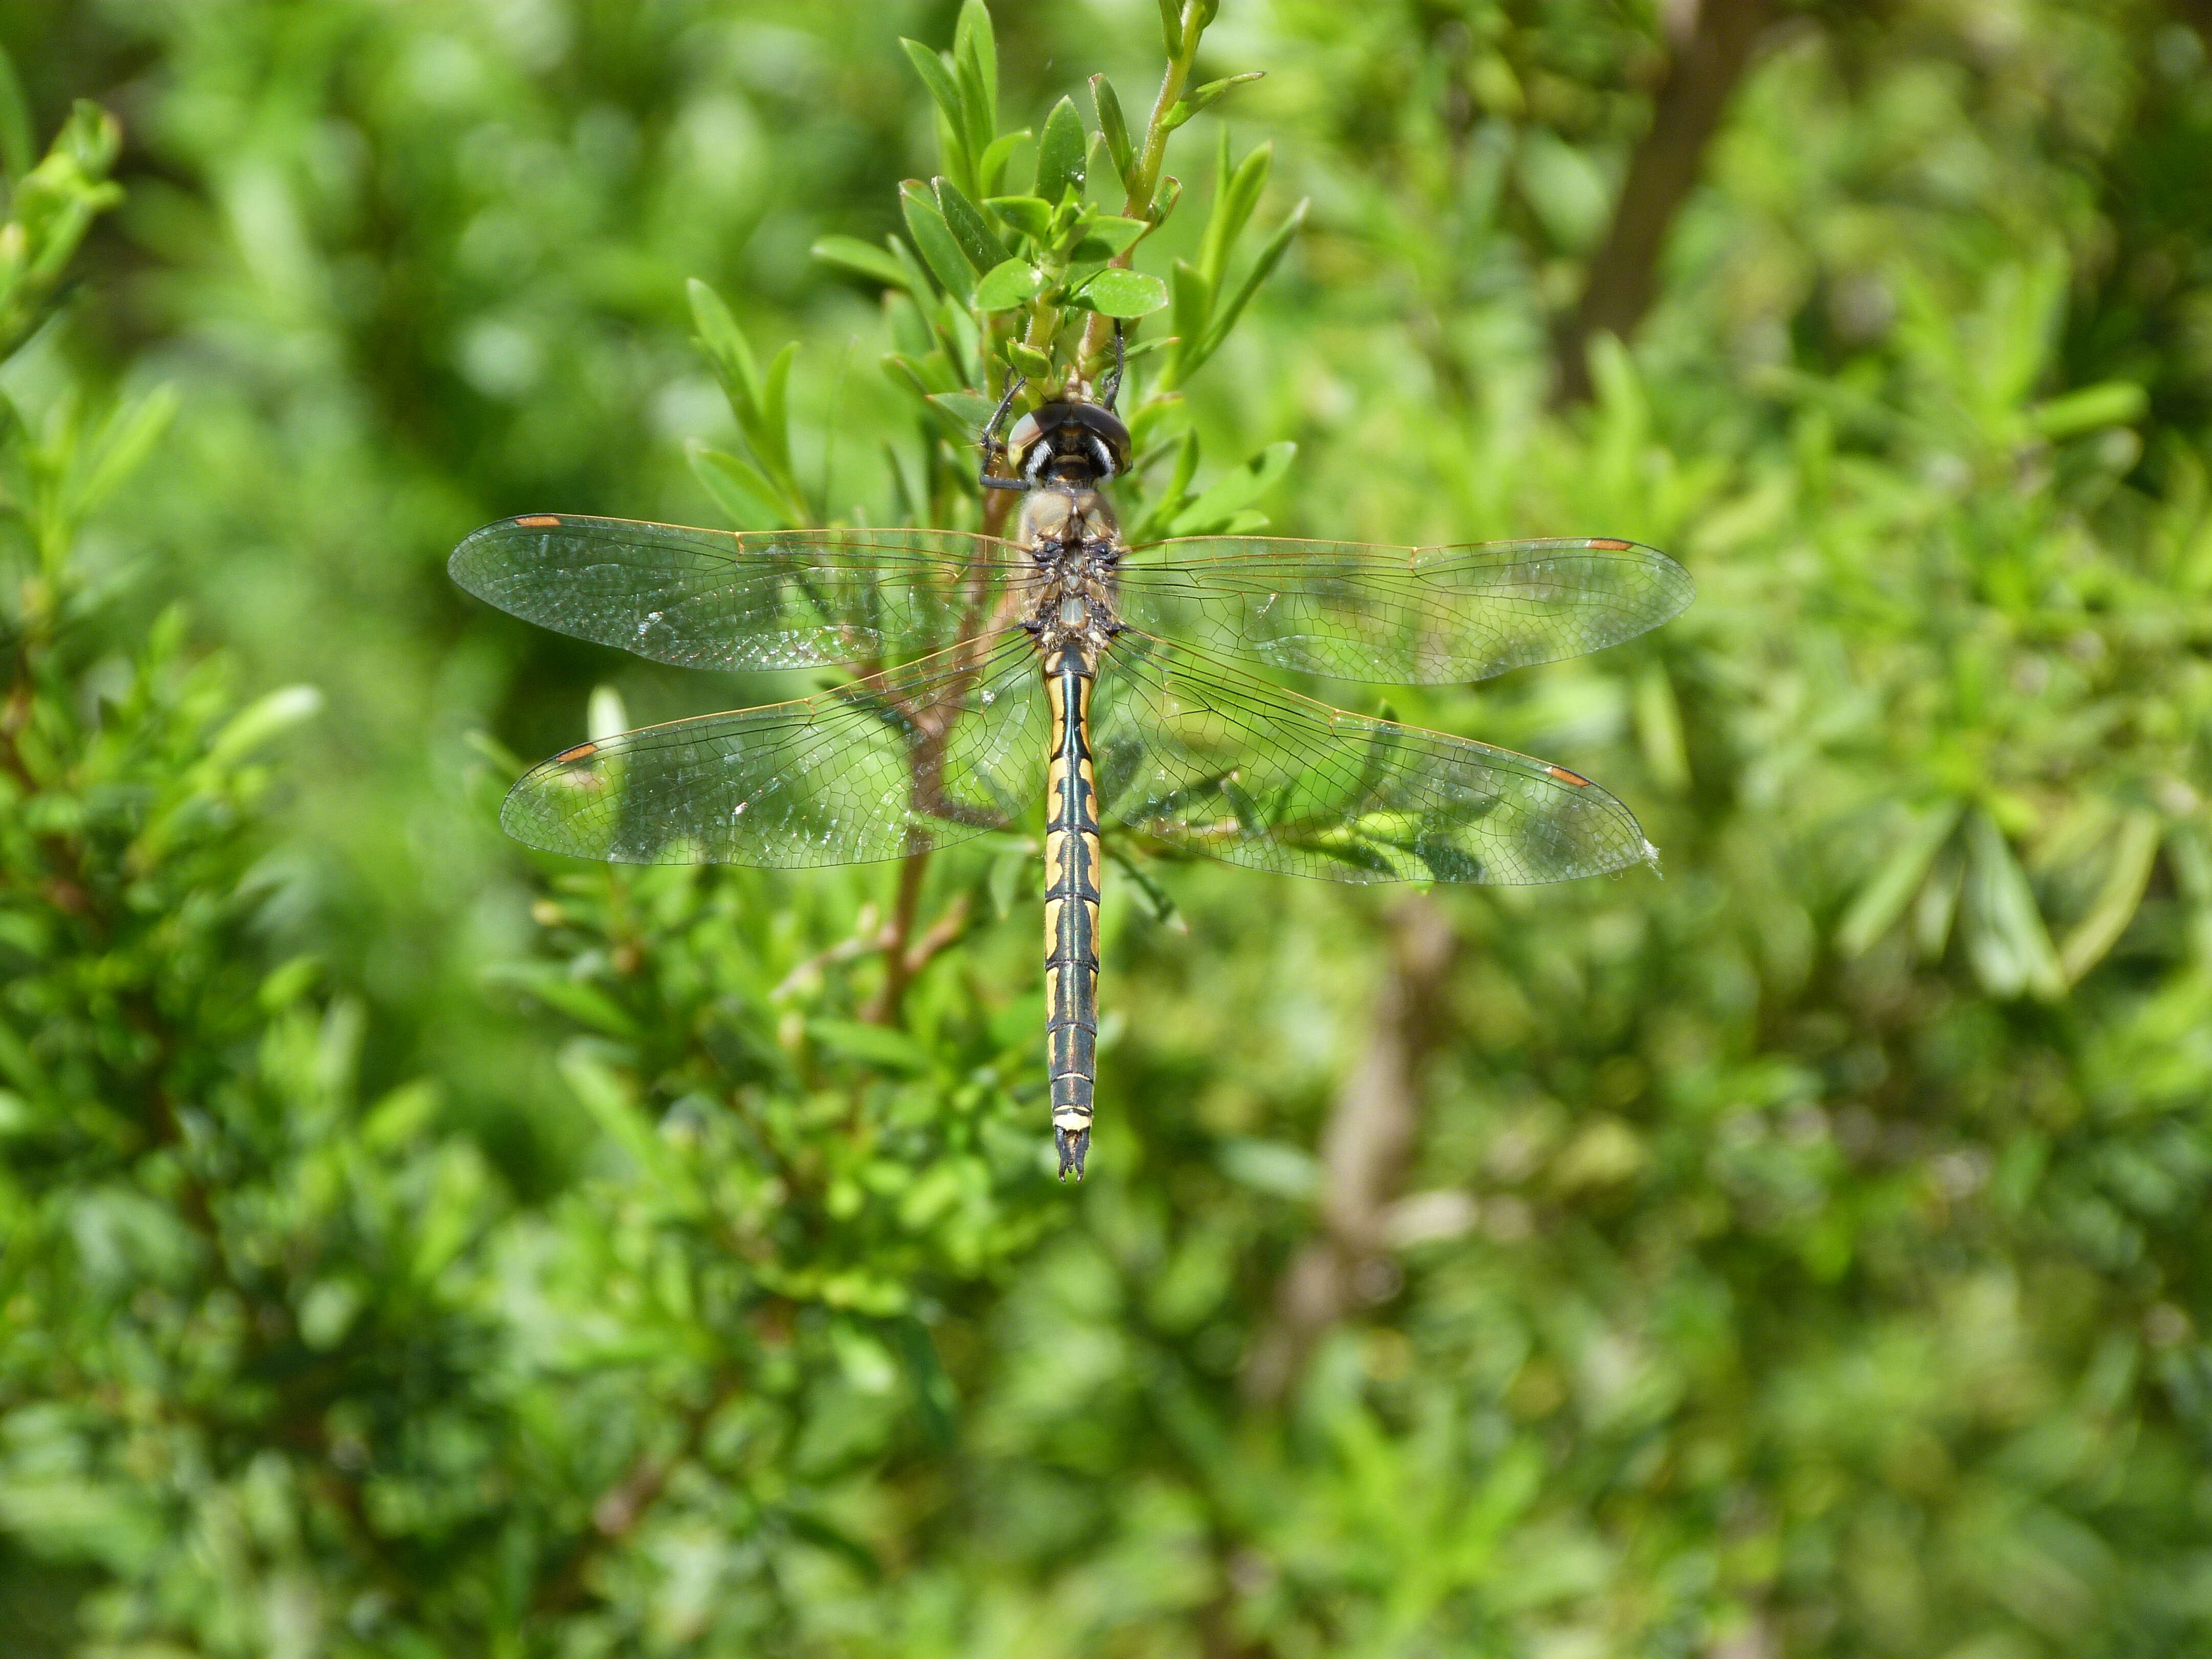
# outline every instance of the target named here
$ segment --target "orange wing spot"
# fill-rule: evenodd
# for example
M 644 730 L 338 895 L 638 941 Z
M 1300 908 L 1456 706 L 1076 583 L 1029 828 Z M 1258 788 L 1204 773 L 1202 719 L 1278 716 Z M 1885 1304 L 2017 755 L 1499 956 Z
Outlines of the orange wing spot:
M 558 527 L 562 521 L 557 516 L 544 515 L 519 517 L 514 521 L 518 526 L 534 529 Z
M 1591 548 L 1607 550 L 1629 550 L 1633 544 L 1626 541 L 1609 538 L 1594 538 L 1588 544 Z
M 554 764 L 573 764 L 586 760 L 597 753 L 599 746 L 596 742 L 586 742 L 556 755 L 554 758 Z
M 1589 787 L 1590 781 L 1557 765 L 1549 765 L 1547 769 L 1552 776 L 1559 781 L 1579 787 Z

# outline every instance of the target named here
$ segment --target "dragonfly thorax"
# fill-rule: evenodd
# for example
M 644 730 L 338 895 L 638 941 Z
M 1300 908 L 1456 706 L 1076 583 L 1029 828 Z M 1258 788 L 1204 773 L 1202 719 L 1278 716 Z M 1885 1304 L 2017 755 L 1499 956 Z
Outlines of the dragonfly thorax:
M 1117 628 L 1112 578 L 1121 551 L 1118 526 L 1109 505 L 1092 489 L 1053 483 L 1031 490 L 1024 499 L 1019 533 L 1022 544 L 1030 551 L 1041 579 L 1033 591 L 1033 608 L 1028 625 L 1048 656 L 1070 642 L 1082 647 L 1086 660 L 1092 661 Z

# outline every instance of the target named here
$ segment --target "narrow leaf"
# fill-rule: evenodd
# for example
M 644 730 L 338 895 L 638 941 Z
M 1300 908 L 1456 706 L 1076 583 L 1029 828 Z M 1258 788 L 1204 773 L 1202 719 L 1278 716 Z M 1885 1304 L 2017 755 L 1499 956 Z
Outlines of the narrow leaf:
M 86 471 L 73 494 L 74 512 L 88 514 L 133 475 L 170 424 L 180 401 L 175 386 L 164 384 L 117 414 L 103 429 Z
M 787 408 L 789 376 L 798 352 L 798 342 L 789 342 L 773 360 L 764 380 L 760 429 L 754 443 L 760 458 L 790 494 L 797 495 L 792 479 Z
M 1309 201 L 1303 199 L 1261 249 L 1253 266 L 1235 294 L 1216 313 L 1211 332 L 1191 367 L 1212 356 L 1225 338 L 1254 295 L 1276 268 L 1305 219 L 1309 207 Z
M 888 287 L 911 290 L 908 273 L 897 259 L 884 249 L 849 236 L 832 235 L 818 239 L 809 250 L 814 258 L 869 278 Z
M 976 164 L 976 183 L 979 193 L 988 198 L 999 190 L 1006 165 L 1014 149 L 1031 136 L 1028 129 L 1001 134 L 990 142 L 982 152 Z
M 233 717 L 215 738 L 208 752 L 208 760 L 220 768 L 239 762 L 283 732 L 318 715 L 324 705 L 324 695 L 316 686 L 296 684 L 269 692 Z
M 718 295 L 706 283 L 694 277 L 687 283 L 687 291 L 698 339 L 742 419 L 760 406 L 761 389 L 757 365 L 747 341 Z
M 981 0 L 964 0 L 956 27 L 953 53 L 955 79 L 959 88 L 965 125 L 964 134 L 971 157 L 981 157 L 991 143 L 995 129 L 998 79 L 995 40 L 988 8 Z
M 2129 381 L 2109 381 L 2074 391 L 2036 405 L 2027 413 L 2030 428 L 2046 438 L 2062 438 L 2100 428 L 2129 424 L 2141 418 L 2148 404 L 2143 387 Z
M 962 102 L 957 85 L 938 52 L 920 42 L 902 37 L 900 43 L 929 92 L 945 124 L 940 134 L 950 136 L 955 149 L 945 157 L 949 169 L 964 175 L 972 174 L 972 155 L 968 149 Z
M 2068 984 L 2075 983 L 2106 955 L 2124 932 L 2140 906 L 2162 837 L 2162 825 L 2154 813 L 2138 809 L 2126 814 L 2113 844 L 2111 865 L 2087 914 L 2069 933 L 2058 951 L 2059 965 Z
M 929 191 L 917 180 L 907 180 L 901 186 L 902 207 L 908 230 L 924 261 L 944 289 L 964 302 L 973 289 L 974 273 Z
M 1163 32 L 1163 41 L 1165 52 L 1171 58 L 1180 56 L 1184 46 L 1182 12 L 1182 0 L 1158 0 Z
M 997 407 L 994 400 L 967 391 L 929 394 L 927 401 L 947 424 L 951 431 L 965 444 L 972 446 L 980 441 L 983 427 Z
M 1262 78 L 1265 71 L 1249 71 L 1205 84 L 1188 94 L 1171 108 L 1163 121 L 1164 131 L 1173 131 L 1210 106 L 1237 85 Z
M 0 167 L 9 181 L 21 179 L 37 163 L 34 137 L 27 100 L 4 46 L 0 47 Z
M 950 179 L 939 178 L 934 181 L 938 204 L 946 223 L 964 255 L 978 273 L 988 271 L 1008 261 L 1009 252 L 975 204 Z
M 775 485 L 747 460 L 707 446 L 696 439 L 686 441 L 687 458 L 693 474 L 717 505 L 739 530 L 776 530 L 793 527 Z
M 1957 825 L 1963 806 L 1956 800 L 1944 804 L 1910 831 L 1856 896 L 1835 933 L 1838 951 L 1848 959 L 1863 954 L 1890 927 L 1920 887 L 1936 854 Z
M 1178 258 L 1172 268 L 1173 309 L 1171 325 L 1178 336 L 1187 343 L 1186 351 L 1195 349 L 1206 331 L 1211 320 L 1214 289 L 1211 282 L 1195 267 Z M 1186 354 L 1179 351 L 1178 361 Z
M 1297 446 L 1287 441 L 1272 445 L 1213 483 L 1184 511 L 1178 514 L 1168 528 L 1170 535 L 1184 536 L 1210 533 L 1231 520 L 1285 477 L 1295 458 Z
M 1966 886 L 1968 956 L 1982 984 L 1991 994 L 2007 998 L 2027 992 L 2042 1000 L 2054 1000 L 2063 994 L 2066 984 L 2031 889 L 2000 829 L 1984 811 L 1971 815 L 1967 827 L 1970 859 Z
M 1200 265 L 1218 285 L 1227 265 L 1229 255 L 1255 208 L 1267 183 L 1272 163 L 1272 144 L 1262 144 L 1253 150 L 1232 171 L 1224 166 L 1219 170 L 1220 186 L 1202 240 Z M 1221 155 L 1225 163 L 1227 149 L 1225 130 Z
M 1048 114 L 1039 143 L 1034 194 L 1049 204 L 1057 204 L 1071 189 L 1079 198 L 1085 185 L 1084 165 L 1089 141 L 1072 100 L 1063 96 Z
M 1135 156 L 1121 104 L 1106 75 L 1094 75 L 1090 81 L 1099 128 L 1118 174 L 1127 190 L 1134 191 Z

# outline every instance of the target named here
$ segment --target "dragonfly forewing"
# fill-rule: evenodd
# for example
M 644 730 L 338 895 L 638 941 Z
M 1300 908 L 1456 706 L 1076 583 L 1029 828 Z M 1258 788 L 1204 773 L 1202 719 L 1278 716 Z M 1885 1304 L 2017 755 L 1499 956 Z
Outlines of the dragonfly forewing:
M 575 515 L 539 514 L 503 520 L 475 532 L 456 548 L 448 568 L 461 586 L 517 617 L 572 635 L 688 668 L 748 671 L 833 665 L 883 667 L 931 653 L 1004 624 L 1035 577 L 1033 562 L 1006 542 L 964 532 L 926 529 L 842 529 L 741 533 Z
M 1480 743 L 1342 711 L 1209 661 L 1190 648 L 1128 629 L 1117 637 L 1101 667 L 1092 721 L 1101 817 L 1174 849 L 1273 872 L 1357 883 L 1416 880 L 1517 884 L 1574 878 L 1652 861 L 1656 855 L 1631 811 L 1609 793 L 1565 769 Z
M 1620 539 L 1570 538 L 1415 549 L 1258 538 L 1214 537 L 1170 541 L 1137 550 L 1118 572 L 1122 618 L 1146 631 L 1188 639 L 1208 649 L 1278 668 L 1382 684 L 1466 683 L 1522 666 L 1578 656 L 1632 638 L 1679 614 L 1694 596 L 1689 574 L 1662 552 Z
M 502 808 L 501 824 L 520 840 L 549 851 L 623 863 L 714 863 L 804 867 L 896 859 L 1022 822 L 1038 798 L 1040 763 L 1048 730 L 1033 647 L 1017 629 L 799 701 L 681 720 L 582 744 L 535 767 L 515 785 Z

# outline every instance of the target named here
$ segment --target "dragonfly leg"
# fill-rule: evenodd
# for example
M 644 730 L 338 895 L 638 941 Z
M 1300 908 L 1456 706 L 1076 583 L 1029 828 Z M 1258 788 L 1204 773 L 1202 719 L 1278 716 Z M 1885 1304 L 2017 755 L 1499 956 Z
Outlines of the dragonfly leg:
M 1025 385 L 1025 377 L 1016 375 L 1010 377 L 1004 394 L 981 434 L 978 482 L 981 488 L 1021 490 L 1031 488 L 1028 480 L 995 477 L 990 471 L 994 457 L 1002 452 L 998 433 L 1015 399 Z
M 1109 413 L 1114 411 L 1126 371 L 1126 349 L 1123 322 L 1117 318 L 1114 322 L 1115 367 L 1104 380 L 1102 387 L 1102 404 Z

